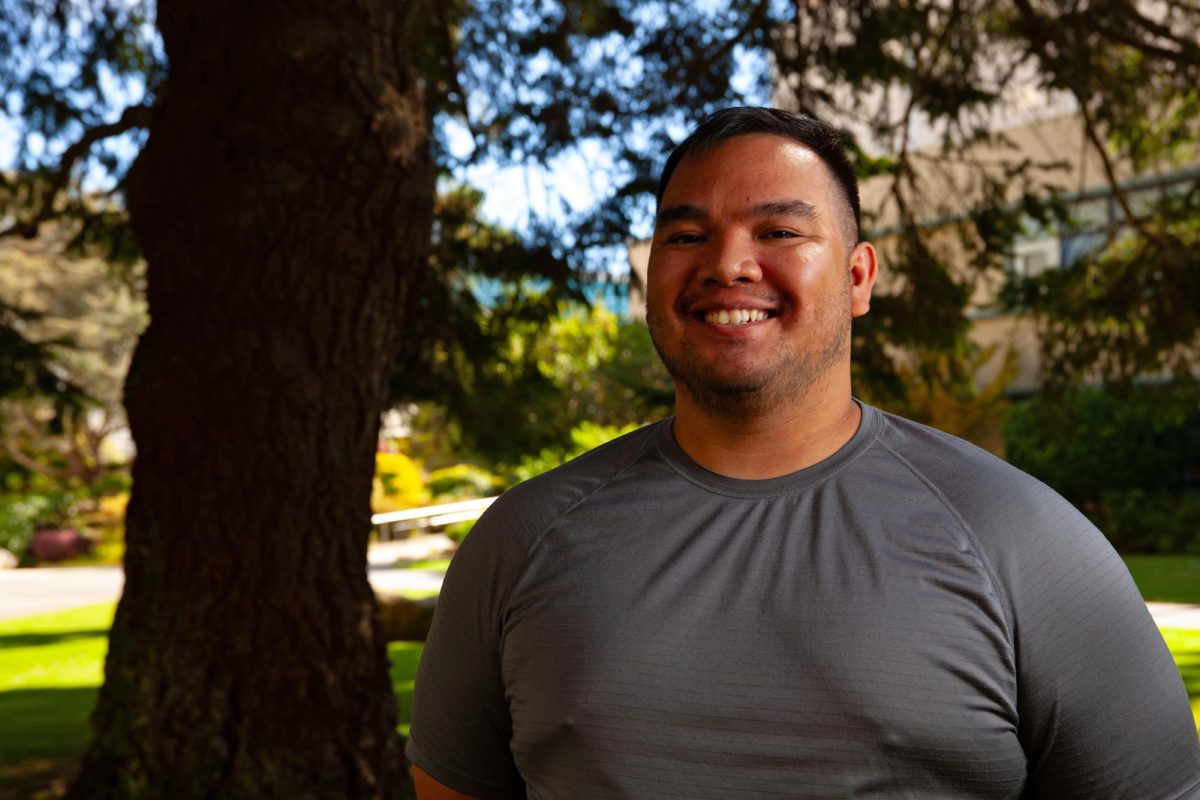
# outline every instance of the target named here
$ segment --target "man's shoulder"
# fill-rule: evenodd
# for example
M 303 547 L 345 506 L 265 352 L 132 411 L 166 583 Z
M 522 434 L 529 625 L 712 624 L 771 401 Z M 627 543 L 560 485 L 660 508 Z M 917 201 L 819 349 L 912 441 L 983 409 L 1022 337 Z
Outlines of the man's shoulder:
M 535 535 L 598 491 L 653 449 L 662 427 L 671 424 L 669 419 L 646 425 L 595 448 L 553 469 L 524 481 L 503 493 L 496 501 L 485 518 L 505 519 L 506 527 L 518 526 L 529 536 Z
M 904 464 L 911 473 L 963 517 L 976 521 L 1002 519 L 1012 520 L 1015 515 L 1031 518 L 1046 514 L 1057 517 L 1064 513 L 1076 513 L 1064 499 L 1041 481 L 980 447 L 946 432 L 890 413 L 882 412 L 883 420 L 877 441 L 891 456 Z
M 916 469 L 935 475 L 958 475 L 975 479 L 1038 483 L 1036 479 L 1008 463 L 998 456 L 962 438 L 922 423 L 886 411 L 877 411 L 883 417 L 877 441 L 893 455 Z

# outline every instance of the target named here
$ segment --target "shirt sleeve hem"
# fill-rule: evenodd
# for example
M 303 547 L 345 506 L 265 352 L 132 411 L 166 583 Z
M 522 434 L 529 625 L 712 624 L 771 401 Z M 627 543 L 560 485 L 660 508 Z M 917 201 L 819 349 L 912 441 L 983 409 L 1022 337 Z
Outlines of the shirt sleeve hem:
M 486 782 L 464 775 L 437 762 L 410 736 L 406 743 L 405 754 L 410 763 L 418 767 L 432 778 L 447 787 L 456 791 L 481 800 L 523 800 L 526 796 L 524 787 L 514 787 Z
M 1200 777 L 1197 777 L 1182 793 L 1176 796 L 1175 800 L 1197 800 L 1200 796 Z

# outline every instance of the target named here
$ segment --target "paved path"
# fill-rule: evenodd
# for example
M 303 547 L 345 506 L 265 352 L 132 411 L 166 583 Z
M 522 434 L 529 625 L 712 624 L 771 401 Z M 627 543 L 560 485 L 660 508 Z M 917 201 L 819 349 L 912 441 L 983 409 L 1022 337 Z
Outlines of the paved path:
M 1147 606 L 1159 627 L 1166 628 L 1200 629 L 1200 605 L 1194 604 L 1148 602 Z
M 120 595 L 123 584 L 123 570 L 118 567 L 73 567 L 65 568 L 16 569 L 0 571 L 0 620 L 50 612 L 117 599 Z
M 119 567 L 72 567 L 11 570 L 0 570 L 0 620 L 10 619 L 118 599 L 123 583 L 123 573 Z M 373 545 L 368 553 L 368 577 L 377 592 L 387 594 L 409 591 L 434 594 L 441 587 L 442 573 L 438 570 L 407 569 L 394 565 L 445 557 L 454 545 L 445 536 L 436 535 L 415 537 L 406 540 Z M 1200 605 L 1151 602 L 1146 605 L 1159 626 L 1166 628 L 1200 629 Z
M 0 570 L 0 621 L 118 599 L 123 585 L 123 570 L 119 567 L 76 567 Z M 436 593 L 441 587 L 442 572 L 438 570 L 405 569 L 394 565 L 447 557 L 454 544 L 444 535 L 418 537 L 371 546 L 368 556 L 368 578 L 378 593 L 391 594 L 407 591 L 422 593 Z

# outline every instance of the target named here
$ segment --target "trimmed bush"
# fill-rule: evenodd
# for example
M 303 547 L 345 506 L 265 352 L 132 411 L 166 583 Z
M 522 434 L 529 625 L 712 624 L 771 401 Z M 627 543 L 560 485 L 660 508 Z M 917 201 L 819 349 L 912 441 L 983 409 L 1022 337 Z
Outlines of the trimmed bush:
M 1176 386 L 1142 386 L 1121 395 L 1099 387 L 1078 387 L 1057 398 L 1036 397 L 1012 407 L 1004 427 L 1005 451 L 1009 462 L 1047 483 L 1086 513 L 1122 552 L 1200 552 L 1200 420 L 1193 388 Z
M 1200 490 L 1186 490 L 1182 492 L 1148 491 L 1139 489 L 1105 491 L 1098 503 L 1086 505 L 1084 510 L 1120 552 L 1128 553 L 1177 554 L 1200 554 Z
M 376 513 L 396 510 L 423 505 L 428 501 L 428 493 L 425 488 L 424 479 L 420 466 L 415 460 L 401 453 L 385 452 L 377 452 L 376 457 L 376 465 L 371 502 L 372 511 Z
M 484 469 L 470 464 L 458 464 L 436 470 L 429 474 L 429 491 L 436 498 L 473 498 L 490 496 L 499 492 L 503 487 L 503 480 Z

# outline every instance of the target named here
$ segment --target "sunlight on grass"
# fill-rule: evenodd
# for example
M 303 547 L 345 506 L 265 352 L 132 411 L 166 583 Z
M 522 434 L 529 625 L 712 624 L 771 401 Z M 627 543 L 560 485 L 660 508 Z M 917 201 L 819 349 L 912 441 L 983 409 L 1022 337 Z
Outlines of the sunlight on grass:
M 1200 630 L 1174 629 L 1162 629 L 1162 634 L 1172 654 L 1179 669 L 1190 699 L 1192 711 L 1199 731 L 1200 729 Z
M 410 728 L 413 687 L 418 664 L 424 645 L 418 642 L 393 642 L 388 645 L 391 681 L 396 698 L 400 733 L 407 737 Z
M 404 564 L 402 568 L 407 569 L 439 571 L 445 572 L 450 563 L 450 558 L 442 559 L 427 560 Z
M 108 632 L 116 604 L 105 603 L 66 611 L 0 622 L 0 766 L 40 759 L 79 755 L 86 745 L 89 732 L 89 718 L 102 682 Z M 400 733 L 407 734 L 410 725 L 413 683 L 423 644 L 395 641 L 388 646 L 391 679 L 396 695 Z
M 0 622 L 0 749 L 0 765 L 37 758 L 78 754 L 85 747 L 89 731 L 88 721 L 103 677 L 103 664 L 107 646 L 107 635 L 115 608 L 115 603 L 105 603 L 66 611 Z

